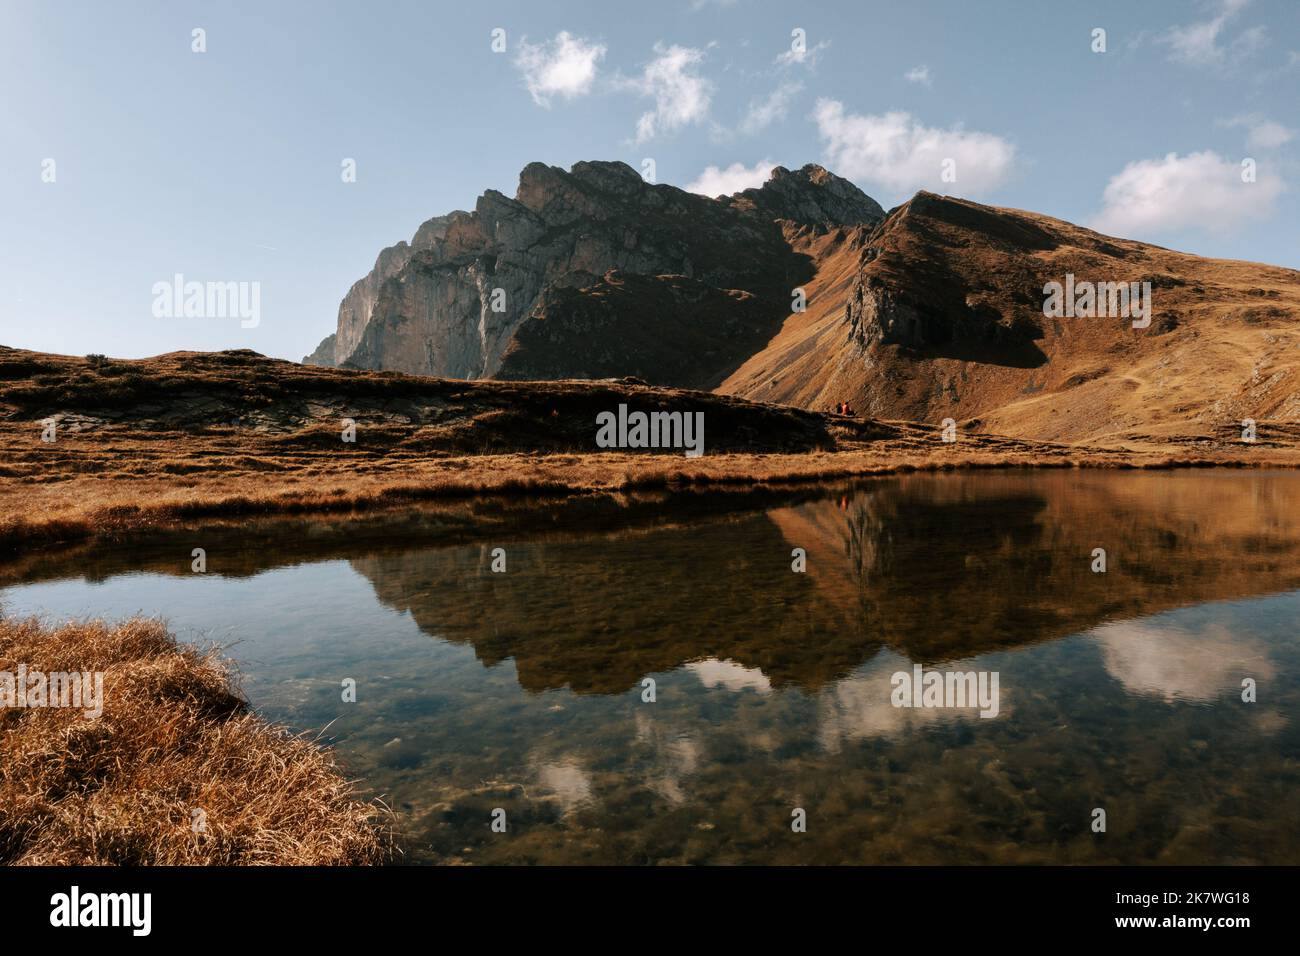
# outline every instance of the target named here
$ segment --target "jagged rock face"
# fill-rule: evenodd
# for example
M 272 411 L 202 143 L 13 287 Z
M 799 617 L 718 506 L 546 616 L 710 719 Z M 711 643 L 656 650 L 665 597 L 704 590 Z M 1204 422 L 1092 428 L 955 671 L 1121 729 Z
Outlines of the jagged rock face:
M 944 348 L 959 343 L 982 343 L 1010 348 L 1032 348 L 1032 342 L 1041 337 L 1041 327 L 1029 314 L 1008 310 L 1005 316 L 1002 309 L 976 295 L 966 295 L 963 287 L 951 279 L 912 289 L 890 288 L 875 274 L 858 277 L 849 293 L 844 312 L 850 339 L 864 349 L 874 345 L 896 345 L 915 350 Z
M 914 347 L 925 346 L 927 338 L 926 324 L 911 303 L 899 300 L 886 289 L 857 281 L 845 307 L 845 321 L 849 324 L 849 338 L 865 348 L 875 343 L 908 345 Z
M 737 349 L 771 328 L 788 312 L 792 288 L 812 275 L 808 257 L 794 251 L 786 235 L 791 229 L 823 230 L 840 225 L 873 225 L 882 217 L 881 207 L 851 184 L 813 165 L 792 173 L 779 167 L 764 187 L 721 199 L 709 199 L 670 186 L 648 184 L 626 163 L 578 163 L 568 172 L 536 162 L 523 169 L 515 199 L 489 189 L 471 213 L 457 212 L 425 222 L 410 244 L 401 243 L 382 252 L 371 273 L 354 285 L 342 302 L 332 349 L 327 339 L 305 362 L 465 378 L 520 377 L 545 368 L 553 377 L 631 373 L 610 358 L 625 347 L 618 339 L 633 330 L 654 337 L 654 328 L 630 330 L 626 320 L 607 308 L 610 297 L 627 301 L 626 280 L 617 288 L 604 278 L 611 271 L 632 280 L 680 277 L 677 282 L 650 282 L 657 300 L 669 305 L 673 322 L 702 333 L 703 361 L 669 361 L 670 369 L 648 362 L 645 371 L 655 383 L 699 386 L 716 382 L 737 363 Z M 526 325 L 525 344 L 516 338 Z M 657 318 L 640 310 L 646 323 Z
M 781 313 L 769 302 L 747 291 L 720 288 L 680 275 L 643 276 L 611 271 L 596 283 L 582 289 L 547 286 L 530 316 L 517 328 L 495 377 L 508 380 L 594 379 L 630 376 L 656 383 L 668 382 L 693 388 L 712 389 L 777 332 Z
M 379 297 L 383 283 L 406 267 L 415 252 L 431 248 L 435 241 L 444 237 L 453 217 L 469 215 L 459 211 L 446 216 L 436 217 L 425 222 L 417 231 L 410 244 L 402 241 L 381 251 L 371 272 L 353 285 L 340 305 L 337 330 L 323 341 L 312 354 L 303 359 L 305 364 L 334 366 L 354 352 L 361 340 Z

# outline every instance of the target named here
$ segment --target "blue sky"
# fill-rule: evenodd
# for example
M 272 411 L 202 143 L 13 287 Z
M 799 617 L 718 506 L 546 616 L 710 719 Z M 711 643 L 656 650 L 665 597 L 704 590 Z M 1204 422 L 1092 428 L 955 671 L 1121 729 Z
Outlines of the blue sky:
M 472 205 L 489 186 L 513 196 L 519 170 L 531 160 L 567 167 L 582 159 L 620 159 L 638 169 L 653 158 L 656 180 L 713 192 L 756 184 L 770 164 L 820 163 L 854 181 L 887 208 L 923 188 L 1040 212 L 1186 251 L 1300 267 L 1300 9 L 1294 0 L 1207 0 L 1203 2 L 874 2 L 776 3 L 747 0 L 669 0 L 639 4 L 606 2 L 120 3 L 0 2 L 0 344 L 65 353 L 135 357 L 179 349 L 247 348 L 297 360 L 333 329 L 340 297 L 371 267 L 380 248 L 410 236 L 425 218 Z M 260 283 L 260 320 L 155 317 L 153 286 L 179 273 L 188 280 Z M 1241 183 L 1240 163 L 1255 160 L 1255 181 Z M 505 52 L 492 51 L 492 30 L 505 30 Z M 343 182 L 342 163 L 356 160 L 356 182 Z M 205 30 L 206 52 L 193 52 L 193 30 Z M 954 160 L 955 182 L 940 179 L 946 159 Z M 1097 28 L 1105 30 L 1105 53 L 1093 51 Z

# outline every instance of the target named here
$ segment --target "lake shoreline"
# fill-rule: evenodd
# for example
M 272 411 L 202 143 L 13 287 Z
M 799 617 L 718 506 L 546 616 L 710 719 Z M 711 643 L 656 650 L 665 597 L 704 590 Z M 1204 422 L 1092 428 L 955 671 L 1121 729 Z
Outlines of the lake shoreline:
M 405 461 L 400 475 L 361 469 L 350 471 L 337 454 L 267 464 L 267 468 L 246 473 L 184 475 L 139 454 L 132 474 L 105 475 L 65 457 L 43 464 L 4 488 L 8 515 L 0 523 L 0 556 L 15 557 L 31 551 L 122 540 L 144 533 L 183 528 L 199 522 L 272 516 L 375 514 L 425 503 L 477 499 L 532 499 L 552 502 L 660 491 L 689 493 L 725 489 L 789 488 L 826 482 L 915 473 L 1003 469 L 1111 469 L 1128 470 L 1300 468 L 1300 450 L 1285 444 L 1239 450 L 1221 447 L 1202 451 L 1179 446 L 1132 449 L 1071 448 L 978 435 L 949 445 L 906 434 L 865 449 L 787 454 L 726 454 L 698 457 L 619 453 L 525 454 L 431 457 Z M 201 438 L 185 436 L 190 454 L 202 458 Z M 91 441 L 84 437 L 64 443 L 73 446 Z

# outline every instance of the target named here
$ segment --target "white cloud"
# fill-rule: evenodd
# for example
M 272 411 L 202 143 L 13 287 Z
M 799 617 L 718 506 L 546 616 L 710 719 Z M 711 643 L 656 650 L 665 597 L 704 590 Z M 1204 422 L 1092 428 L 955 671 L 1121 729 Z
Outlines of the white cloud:
M 739 162 L 733 163 L 725 169 L 710 165 L 691 183 L 684 187 L 687 191 L 713 197 L 732 194 L 748 188 L 758 187 L 767 181 L 776 164 L 763 159 L 750 168 Z
M 928 65 L 920 65 L 909 70 L 904 74 L 904 78 L 909 82 L 922 85 L 929 87 L 932 83 L 932 79 Z
M 829 41 L 820 41 L 811 48 L 797 49 L 792 48 L 778 55 L 774 62 L 783 69 L 798 65 L 806 66 L 810 70 L 815 68 L 821 53 L 831 45 Z
M 768 97 L 752 99 L 741 125 L 741 130 L 747 134 L 757 133 L 773 123 L 786 117 L 791 101 L 803 88 L 803 84 L 798 82 L 781 83 Z
M 1091 635 L 1100 646 L 1106 671 L 1132 694 L 1154 697 L 1169 703 L 1179 700 L 1208 702 L 1239 691 L 1240 674 L 1253 674 L 1262 680 L 1273 677 L 1274 668 L 1264 647 L 1254 637 L 1238 635 L 1219 625 L 1211 625 L 1198 632 L 1143 621 L 1109 623 L 1092 630 Z
M 1160 37 L 1160 41 L 1169 47 L 1169 59 L 1195 66 L 1221 66 L 1229 59 L 1249 54 L 1267 41 L 1262 27 L 1252 27 L 1242 32 L 1226 46 L 1221 42 L 1228 23 L 1249 4 L 1251 0 L 1220 0 L 1215 6 L 1216 14 L 1209 19 L 1171 28 Z
M 1295 139 L 1297 131 L 1255 113 L 1236 116 L 1219 124 L 1229 127 L 1245 127 L 1248 131 L 1246 143 L 1250 150 L 1267 151 L 1276 149 Z
M 606 46 L 561 31 L 550 41 L 539 44 L 529 44 L 526 39 L 521 40 L 514 65 L 522 72 L 527 89 L 535 102 L 544 107 L 549 107 L 553 96 L 569 99 L 589 93 L 597 73 L 597 64 L 606 54 Z
M 640 144 L 663 132 L 671 132 L 683 126 L 702 121 L 707 115 L 711 101 L 712 83 L 697 72 L 705 56 L 704 51 L 675 45 L 666 48 L 660 43 L 654 48 L 657 55 L 645 68 L 641 76 L 622 82 L 624 87 L 655 100 L 655 108 L 642 114 L 637 123 L 636 143 Z
M 735 693 L 750 688 L 761 694 L 771 693 L 771 680 L 765 676 L 760 668 L 748 668 L 734 661 L 710 658 L 687 663 L 686 669 L 694 673 L 704 686 L 711 689 L 721 686 Z
M 1250 128 L 1246 144 L 1253 149 L 1271 150 L 1281 146 L 1295 138 L 1296 131 L 1273 121 L 1265 121 Z
M 1256 182 L 1243 183 L 1241 165 L 1210 151 L 1202 151 L 1182 157 L 1170 152 L 1164 158 L 1131 162 L 1110 180 L 1104 192 L 1104 208 L 1092 221 L 1092 227 L 1113 234 L 1138 236 L 1167 231 L 1195 228 L 1218 231 L 1267 217 L 1273 212 L 1273 203 L 1284 190 L 1283 181 L 1263 167 L 1258 169 Z
M 896 193 L 909 193 L 923 187 L 972 195 L 992 189 L 1008 178 L 1017 154 L 1013 144 L 994 134 L 955 128 L 945 129 L 926 127 L 906 112 L 893 112 L 877 115 L 846 114 L 840 101 L 820 99 L 813 114 L 827 153 L 829 167 L 842 176 L 878 184 Z M 955 162 L 955 182 L 943 183 L 942 174 L 946 159 Z
M 538 780 L 541 789 L 550 793 L 557 801 L 563 812 L 567 813 L 592 802 L 593 794 L 592 778 L 590 772 L 583 768 L 575 759 L 569 757 L 553 763 L 546 763 L 539 766 L 537 772 Z
M 882 653 L 873 660 L 866 670 L 824 688 L 817 696 L 819 742 L 827 752 L 836 753 L 852 741 L 879 738 L 894 739 L 923 732 L 925 728 L 964 722 L 982 723 L 978 710 L 967 708 L 939 708 L 897 707 L 892 703 L 893 673 L 910 671 L 912 664 L 905 658 L 893 653 Z M 1012 696 L 1004 685 L 999 692 L 1000 711 L 1004 718 L 1012 711 Z

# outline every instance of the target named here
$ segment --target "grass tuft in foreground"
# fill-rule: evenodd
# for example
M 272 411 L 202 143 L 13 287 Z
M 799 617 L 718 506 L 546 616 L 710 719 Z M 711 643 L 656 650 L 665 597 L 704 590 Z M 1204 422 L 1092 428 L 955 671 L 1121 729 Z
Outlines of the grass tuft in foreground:
M 50 628 L 39 621 L 0 618 L 0 674 L 71 672 L 103 672 L 102 714 L 89 720 L 83 707 L 0 707 L 0 863 L 47 865 L 315 865 L 381 863 L 389 845 L 381 829 L 382 808 L 360 801 L 326 749 L 271 725 L 253 713 L 235 689 L 229 667 L 213 653 L 179 645 L 158 620 L 135 619 L 113 626 L 96 620 Z

